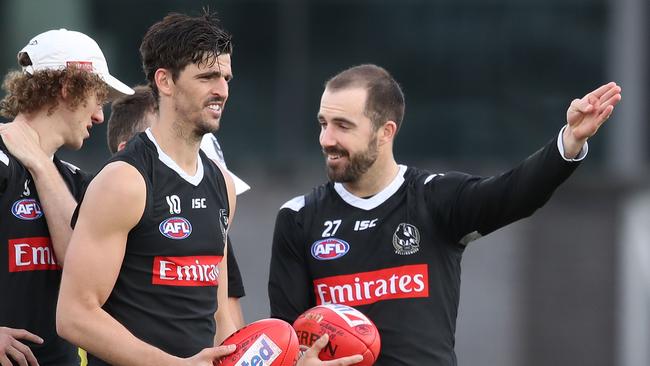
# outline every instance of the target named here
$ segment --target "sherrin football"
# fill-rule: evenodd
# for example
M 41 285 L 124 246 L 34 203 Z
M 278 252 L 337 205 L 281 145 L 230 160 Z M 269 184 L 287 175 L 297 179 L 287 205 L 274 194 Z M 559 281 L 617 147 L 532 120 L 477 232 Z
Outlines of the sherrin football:
M 295 331 L 289 323 L 278 319 L 264 319 L 251 323 L 234 333 L 223 341 L 221 345 L 227 345 L 234 344 L 238 348 L 231 354 L 222 358 L 218 364 L 222 366 L 293 366 L 296 364 L 300 351 L 297 337 Z
M 337 304 L 329 304 L 314 307 L 306 311 L 297 318 L 293 325 L 296 331 L 302 352 L 307 349 L 321 336 L 327 332 L 329 336 L 329 343 L 321 351 L 318 357 L 322 360 L 328 360 L 358 354 L 364 356 L 363 361 L 354 365 L 366 366 L 373 365 L 379 356 L 380 348 L 380 335 L 374 323 L 359 311 L 349 306 Z

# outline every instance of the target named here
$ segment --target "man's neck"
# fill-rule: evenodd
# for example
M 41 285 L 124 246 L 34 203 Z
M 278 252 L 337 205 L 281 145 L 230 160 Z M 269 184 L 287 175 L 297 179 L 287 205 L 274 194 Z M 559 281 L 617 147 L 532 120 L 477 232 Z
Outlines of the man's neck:
M 399 167 L 392 156 L 385 159 L 378 159 L 372 167 L 355 182 L 343 183 L 343 185 L 347 191 L 358 197 L 370 197 L 375 195 L 385 189 L 395 178 L 399 171 Z
M 193 133 L 189 127 L 181 121 L 174 120 L 172 116 L 161 114 L 159 120 L 152 124 L 151 130 L 160 148 L 186 173 L 192 177 L 196 172 L 198 165 L 198 152 L 201 140 L 194 138 Z
M 62 126 L 61 119 L 57 113 L 48 114 L 47 109 L 28 114 L 21 113 L 17 115 L 13 122 L 23 122 L 28 124 L 31 128 L 35 130 L 39 137 L 39 144 L 46 155 L 52 157 L 61 146 L 63 146 L 64 142 L 63 138 L 58 131 L 58 126 Z

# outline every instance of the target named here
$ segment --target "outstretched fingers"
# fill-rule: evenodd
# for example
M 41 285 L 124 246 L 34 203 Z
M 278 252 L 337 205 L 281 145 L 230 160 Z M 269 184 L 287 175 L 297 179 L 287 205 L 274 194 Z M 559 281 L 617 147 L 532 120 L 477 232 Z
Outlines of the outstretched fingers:
M 342 366 L 353 365 L 362 361 L 363 361 L 363 355 L 356 355 L 338 358 L 334 360 L 322 361 L 321 365 L 332 366 Z M 318 355 L 322 349 L 326 346 L 329 340 L 329 335 L 326 333 L 322 336 L 306 351 L 305 356 L 317 359 Z
M 618 87 L 616 83 L 614 82 L 610 82 L 608 83 L 603 85 L 599 87 L 593 91 L 588 94 L 590 94 L 600 99 L 601 97 L 614 88 Z
M 344 366 L 353 365 L 363 361 L 363 356 L 359 355 L 354 355 L 352 356 L 344 357 L 333 360 L 323 362 L 322 365 L 327 366 Z
M 34 366 L 38 366 L 38 362 L 36 358 L 30 348 L 26 345 L 22 343 L 17 340 L 12 341 L 13 350 L 18 353 L 11 353 L 15 360 L 25 360 L 26 365 Z
M 37 335 L 30 332 L 24 329 L 4 328 L 2 330 L 9 334 L 13 337 L 17 339 L 22 339 L 33 342 L 38 344 L 42 344 L 43 343 L 43 339 Z

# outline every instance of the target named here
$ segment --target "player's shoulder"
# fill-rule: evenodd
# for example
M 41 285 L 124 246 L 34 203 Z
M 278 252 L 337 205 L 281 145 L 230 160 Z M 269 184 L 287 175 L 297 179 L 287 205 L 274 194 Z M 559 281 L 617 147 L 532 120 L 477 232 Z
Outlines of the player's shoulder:
M 305 205 L 305 195 L 299 195 L 285 202 L 280 208 L 280 210 L 287 209 L 296 212 L 300 211 Z
M 60 161 L 61 165 L 64 169 L 64 171 L 73 175 L 79 174 L 81 173 L 81 169 L 75 165 L 67 161 L 61 160 Z
M 445 185 L 450 184 L 454 185 L 471 178 L 471 175 L 457 171 L 439 172 L 434 172 L 427 170 L 414 167 L 409 167 L 405 175 L 405 180 L 410 184 L 420 186 L 425 186 L 432 187 L 436 185 Z
M 0 140 L 0 169 L 4 168 L 9 167 L 11 159 L 11 155 L 5 145 L 1 137 Z
M 2 164 L 7 167 L 9 166 L 9 157 L 0 147 L 0 164 Z
M 332 193 L 331 183 L 325 183 L 315 187 L 308 193 L 294 197 L 286 202 L 281 206 L 280 210 L 284 209 L 288 209 L 298 213 L 301 210 L 306 206 L 313 205 L 323 201 L 327 199 Z
M 114 162 L 121 161 L 133 166 L 137 169 L 141 171 L 145 170 L 155 162 L 159 160 L 159 154 L 156 146 L 153 141 L 151 141 L 145 132 L 142 132 L 133 137 L 122 150 L 118 152 L 108 159 L 104 165 L 105 166 Z

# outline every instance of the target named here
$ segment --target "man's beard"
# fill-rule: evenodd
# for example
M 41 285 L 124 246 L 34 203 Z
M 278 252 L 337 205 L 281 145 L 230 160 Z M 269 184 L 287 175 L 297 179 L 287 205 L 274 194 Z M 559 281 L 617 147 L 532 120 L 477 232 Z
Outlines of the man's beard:
M 334 169 L 326 164 L 327 173 L 330 180 L 334 182 L 345 183 L 355 182 L 359 180 L 361 176 L 367 172 L 377 159 L 378 154 L 377 139 L 376 137 L 370 141 L 366 150 L 357 154 L 350 156 L 349 152 L 339 147 L 324 150 L 325 155 L 330 154 L 335 154 L 344 157 L 348 157 L 349 162 L 341 169 Z
M 217 120 L 216 127 L 209 122 L 203 119 L 202 111 L 208 103 L 218 101 L 223 103 L 223 98 L 219 97 L 215 97 L 211 98 L 205 102 L 201 109 L 195 110 L 196 106 L 186 103 L 187 95 L 182 96 L 186 99 L 183 100 L 175 106 L 176 113 L 191 122 L 192 122 L 194 128 L 187 133 L 190 135 L 185 137 L 192 140 L 201 140 L 205 134 L 217 132 L 220 126 L 220 119 Z

